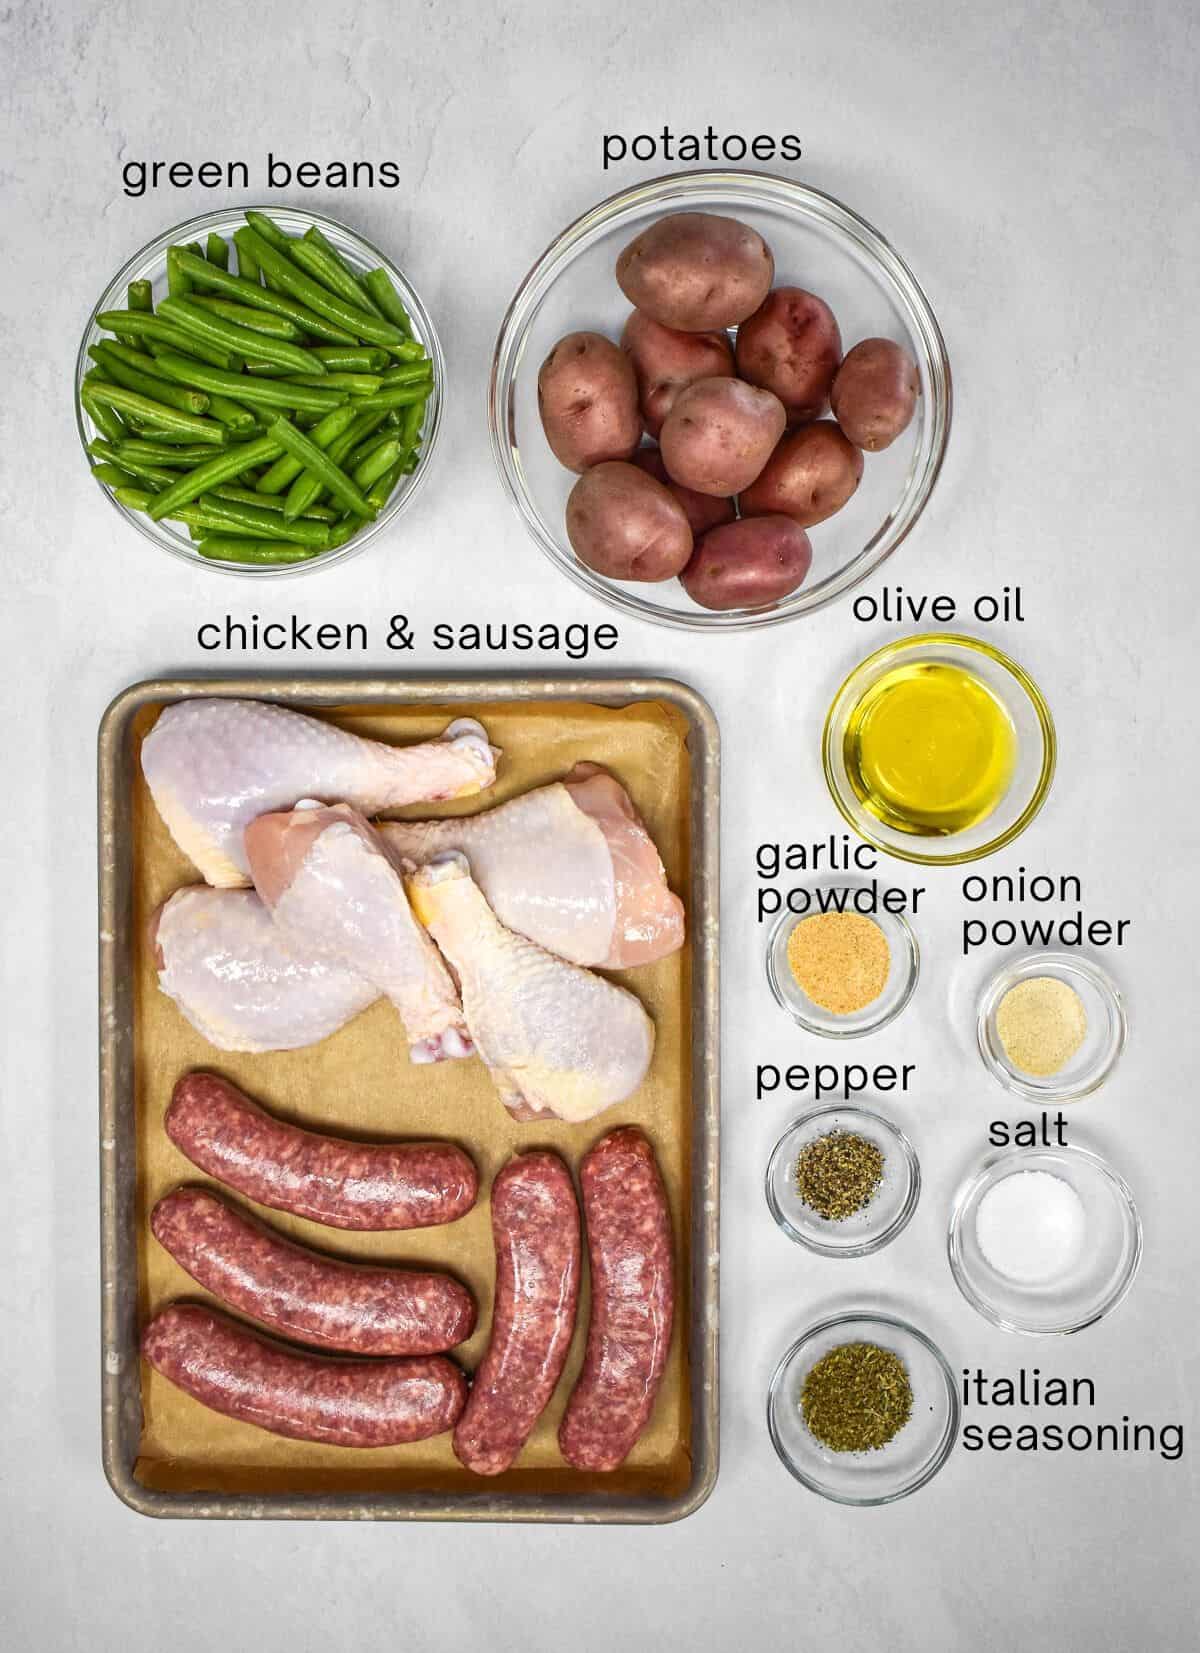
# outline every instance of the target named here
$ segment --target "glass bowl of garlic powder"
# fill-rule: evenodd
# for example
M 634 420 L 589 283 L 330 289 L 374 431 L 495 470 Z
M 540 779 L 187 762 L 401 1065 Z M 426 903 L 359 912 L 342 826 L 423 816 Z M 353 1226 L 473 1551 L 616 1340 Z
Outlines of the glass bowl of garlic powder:
M 986 1069 L 1009 1091 L 1040 1104 L 1073 1102 L 1091 1094 L 1108 1078 L 1124 1046 L 1128 1027 L 1121 993 L 1108 976 L 1093 962 L 1066 952 L 1041 952 L 1028 955 L 998 972 L 988 983 L 978 1004 L 977 1044 Z

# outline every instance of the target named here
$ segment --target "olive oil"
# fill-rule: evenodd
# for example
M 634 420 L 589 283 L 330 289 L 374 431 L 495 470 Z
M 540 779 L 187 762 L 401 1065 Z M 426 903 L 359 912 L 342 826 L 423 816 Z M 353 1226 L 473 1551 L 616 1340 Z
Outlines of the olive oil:
M 891 829 L 918 836 L 948 836 L 975 826 L 992 814 L 1009 787 L 1016 764 L 1017 734 L 1006 708 L 981 679 L 956 664 L 931 661 L 898 665 L 873 682 L 850 712 L 842 749 L 849 782 L 862 806 Z

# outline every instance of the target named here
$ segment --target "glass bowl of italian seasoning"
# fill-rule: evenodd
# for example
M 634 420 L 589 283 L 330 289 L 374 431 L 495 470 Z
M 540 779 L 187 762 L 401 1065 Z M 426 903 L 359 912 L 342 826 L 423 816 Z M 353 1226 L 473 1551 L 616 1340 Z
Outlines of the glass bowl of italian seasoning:
M 785 911 L 773 925 L 767 940 L 766 963 L 768 982 L 777 1003 L 805 1030 L 832 1038 L 852 1038 L 875 1032 L 895 1019 L 910 1002 L 919 975 L 919 948 L 904 914 L 885 911 L 870 885 L 845 883 L 813 886 L 796 899 L 808 902 L 805 912 Z
M 813 1325 L 786 1351 L 776 1368 L 768 1392 L 768 1428 L 775 1450 L 787 1470 L 806 1487 L 842 1505 L 869 1506 L 894 1502 L 926 1484 L 944 1464 L 958 1435 L 960 1404 L 954 1375 L 938 1347 L 916 1327 L 884 1313 L 851 1309 Z
M 987 1069 L 1007 1090 L 1035 1102 L 1057 1104 L 1079 1100 L 1100 1088 L 1114 1067 L 1126 1041 L 1127 1025 L 1121 993 L 1104 971 L 1088 960 L 1065 952 L 1034 953 L 1001 970 L 988 984 L 980 999 L 977 1020 L 978 1049 Z
M 887 1119 L 866 1109 L 845 1106 L 819 1108 L 795 1120 L 779 1139 L 768 1163 L 765 1186 L 768 1205 L 779 1228 L 792 1240 L 823 1256 L 860 1257 L 879 1251 L 904 1229 L 916 1208 L 920 1192 L 919 1159 L 907 1137 Z

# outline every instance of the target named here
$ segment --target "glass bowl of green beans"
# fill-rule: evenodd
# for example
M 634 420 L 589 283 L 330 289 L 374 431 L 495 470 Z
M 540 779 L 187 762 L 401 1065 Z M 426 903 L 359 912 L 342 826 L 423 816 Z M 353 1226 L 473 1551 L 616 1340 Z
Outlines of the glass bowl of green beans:
M 371 244 L 333 219 L 291 208 L 248 208 L 203 214 L 156 238 L 129 261 L 106 288 L 85 328 L 76 368 L 76 420 L 91 472 L 118 513 L 162 549 L 197 566 L 254 577 L 289 575 L 331 565 L 360 551 L 411 503 L 428 469 L 442 419 L 445 370 L 441 345 L 426 307 L 406 277 Z

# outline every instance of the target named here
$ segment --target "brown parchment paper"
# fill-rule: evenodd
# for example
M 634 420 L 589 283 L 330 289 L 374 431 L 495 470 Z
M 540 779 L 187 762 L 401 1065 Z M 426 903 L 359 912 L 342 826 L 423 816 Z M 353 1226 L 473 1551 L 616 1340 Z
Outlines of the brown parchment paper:
M 576 1175 L 581 1154 L 605 1132 L 624 1122 L 642 1126 L 655 1148 L 670 1198 L 676 1245 L 676 1318 L 670 1353 L 654 1417 L 621 1471 L 597 1477 L 569 1469 L 558 1454 L 555 1433 L 583 1356 L 589 1305 L 586 1271 L 575 1337 L 559 1388 L 513 1471 L 485 1481 L 466 1472 L 452 1454 L 449 1435 L 395 1449 L 349 1449 L 291 1441 L 223 1417 L 181 1393 L 142 1361 L 143 1428 L 134 1477 L 148 1488 L 177 1492 L 320 1493 L 480 1492 L 547 1495 L 598 1490 L 664 1499 L 679 1495 L 690 1473 L 689 1339 L 691 1092 L 691 947 L 653 965 L 612 975 L 640 997 L 656 1024 L 656 1051 L 646 1083 L 630 1101 L 584 1124 L 514 1122 L 500 1103 L 483 1064 L 477 1060 L 410 1066 L 397 1013 L 382 1000 L 317 1047 L 286 1053 L 242 1056 L 213 1049 L 158 989 L 148 941 L 147 922 L 160 901 L 198 876 L 160 821 L 137 763 L 133 785 L 135 960 L 134 1035 L 140 1324 L 172 1300 L 215 1301 L 158 1246 L 148 1227 L 153 1203 L 177 1185 L 211 1182 L 168 1142 L 161 1120 L 177 1078 L 196 1067 L 222 1073 L 279 1116 L 327 1133 L 387 1139 L 447 1137 L 465 1146 L 480 1167 L 481 1197 L 473 1212 L 452 1225 L 404 1234 L 347 1234 L 276 1211 L 250 1208 L 285 1234 L 342 1258 L 446 1268 L 468 1283 L 479 1303 L 479 1329 L 453 1356 L 470 1372 L 485 1350 L 490 1325 L 494 1267 L 488 1194 L 494 1174 L 513 1152 L 542 1146 L 559 1152 Z M 574 700 L 434 706 L 349 705 L 317 713 L 356 733 L 401 744 L 436 736 L 454 716 L 477 716 L 502 752 L 496 787 L 479 798 L 398 812 L 414 818 L 473 813 L 564 775 L 581 758 L 603 763 L 624 783 L 654 838 L 673 888 L 683 895 L 690 884 L 690 779 L 684 715 L 666 702 L 641 701 L 619 709 Z M 134 724 L 137 747 L 158 714 L 149 707 Z

